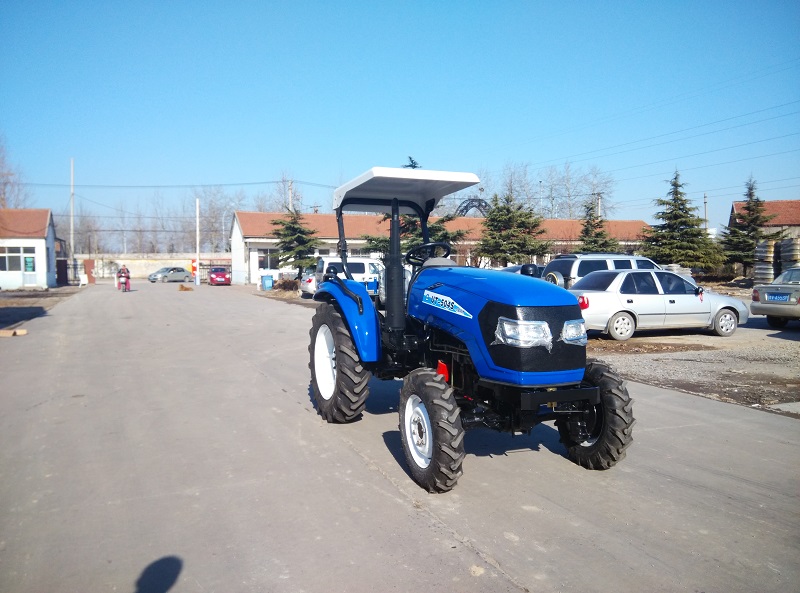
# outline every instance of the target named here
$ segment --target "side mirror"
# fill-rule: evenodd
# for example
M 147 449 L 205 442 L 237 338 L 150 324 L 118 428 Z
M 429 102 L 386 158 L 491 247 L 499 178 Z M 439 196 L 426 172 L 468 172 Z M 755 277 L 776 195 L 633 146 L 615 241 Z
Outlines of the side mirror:
M 538 267 L 534 264 L 523 264 L 520 269 L 520 274 L 533 277 L 539 277 L 538 271 Z
M 704 289 L 701 287 L 697 287 L 694 292 L 695 292 L 695 295 L 698 296 L 704 293 Z

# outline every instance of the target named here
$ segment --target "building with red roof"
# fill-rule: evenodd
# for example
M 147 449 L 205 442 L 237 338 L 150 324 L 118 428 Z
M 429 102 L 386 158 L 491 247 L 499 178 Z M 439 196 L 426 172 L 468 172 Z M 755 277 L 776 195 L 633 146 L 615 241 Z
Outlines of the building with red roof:
M 776 200 L 772 201 L 763 201 L 764 208 L 763 213 L 766 217 L 775 216 L 763 226 L 763 230 L 768 233 L 772 233 L 783 229 L 786 238 L 800 238 L 800 200 Z M 732 205 L 728 226 L 731 226 L 744 212 L 746 201 L 735 201 Z
M 248 212 L 240 211 L 235 213 L 231 237 L 232 281 L 236 284 L 257 284 L 262 270 L 272 270 L 273 275 L 278 272 L 278 250 L 273 221 L 284 217 L 283 213 Z M 381 215 L 345 214 L 344 223 L 349 255 L 369 256 L 363 235 L 389 237 L 389 222 Z M 571 252 L 578 246 L 583 220 L 545 219 L 542 225 L 544 232 L 539 239 L 553 242 L 552 254 Z M 446 224 L 449 231 L 466 230 L 465 240 L 455 247 L 455 253 L 451 256 L 460 264 L 474 261 L 472 253 L 483 232 L 482 218 L 460 217 Z M 303 214 L 304 225 L 316 232 L 316 237 L 322 242 L 315 255 L 327 255 L 335 253 L 338 240 L 338 229 L 335 214 Z M 631 252 L 638 246 L 643 230 L 649 226 L 642 220 L 610 220 L 605 223 L 606 232 L 619 241 L 622 249 Z
M 0 209 L 0 289 L 4 290 L 26 288 L 45 288 L 57 286 L 56 265 L 56 235 L 52 214 L 49 209 Z

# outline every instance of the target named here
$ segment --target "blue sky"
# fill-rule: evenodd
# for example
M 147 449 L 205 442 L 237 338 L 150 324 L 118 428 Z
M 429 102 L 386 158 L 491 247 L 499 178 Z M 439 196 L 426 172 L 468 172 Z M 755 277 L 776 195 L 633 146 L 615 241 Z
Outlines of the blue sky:
M 148 205 L 155 195 L 174 205 L 188 198 L 189 186 L 225 184 L 226 191 L 267 192 L 270 186 L 245 184 L 276 180 L 285 173 L 297 180 L 305 205 L 330 209 L 332 189 L 373 166 L 401 166 L 410 154 L 426 168 L 500 174 L 510 164 L 528 163 L 532 178 L 548 166 L 597 167 L 615 178 L 613 218 L 653 220 L 653 199 L 664 196 L 676 167 L 702 216 L 703 193 L 708 194 L 710 226 L 726 224 L 731 202 L 743 195 L 745 182 L 752 174 L 764 200 L 800 198 L 800 2 L 746 2 L 360 2 L 50 2 L 6 0 L 0 4 L 0 127 L 9 160 L 24 174 L 35 206 L 62 211 L 69 203 L 70 159 L 75 158 L 76 195 L 88 211 L 108 215 L 122 203 Z

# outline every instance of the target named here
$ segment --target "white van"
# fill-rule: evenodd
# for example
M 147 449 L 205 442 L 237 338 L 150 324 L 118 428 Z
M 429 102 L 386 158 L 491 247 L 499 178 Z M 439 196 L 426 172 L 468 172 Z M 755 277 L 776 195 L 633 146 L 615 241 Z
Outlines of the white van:
M 378 294 L 379 278 L 382 270 L 384 266 L 379 260 L 366 257 L 347 257 L 348 268 L 354 280 L 364 285 L 369 295 L 376 298 Z M 323 281 L 323 276 L 331 265 L 337 269 L 337 276 L 343 279 L 345 278 L 342 262 L 340 257 L 334 257 L 327 256 L 318 258 L 316 269 L 316 274 L 317 288 Z

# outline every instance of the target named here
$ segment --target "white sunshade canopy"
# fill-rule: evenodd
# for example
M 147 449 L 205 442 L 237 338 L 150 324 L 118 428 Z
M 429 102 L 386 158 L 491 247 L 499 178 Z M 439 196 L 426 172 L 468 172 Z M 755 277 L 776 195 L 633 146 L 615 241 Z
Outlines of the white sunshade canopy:
M 426 204 L 433 199 L 435 205 L 442 197 L 480 183 L 479 178 L 474 173 L 439 171 L 402 168 L 375 167 L 334 190 L 333 209 L 337 209 L 346 201 L 344 209 L 365 212 L 391 212 L 391 203 L 394 198 L 403 201 L 416 203 L 424 212 Z M 411 208 L 401 206 L 400 212 L 404 214 L 415 213 Z

